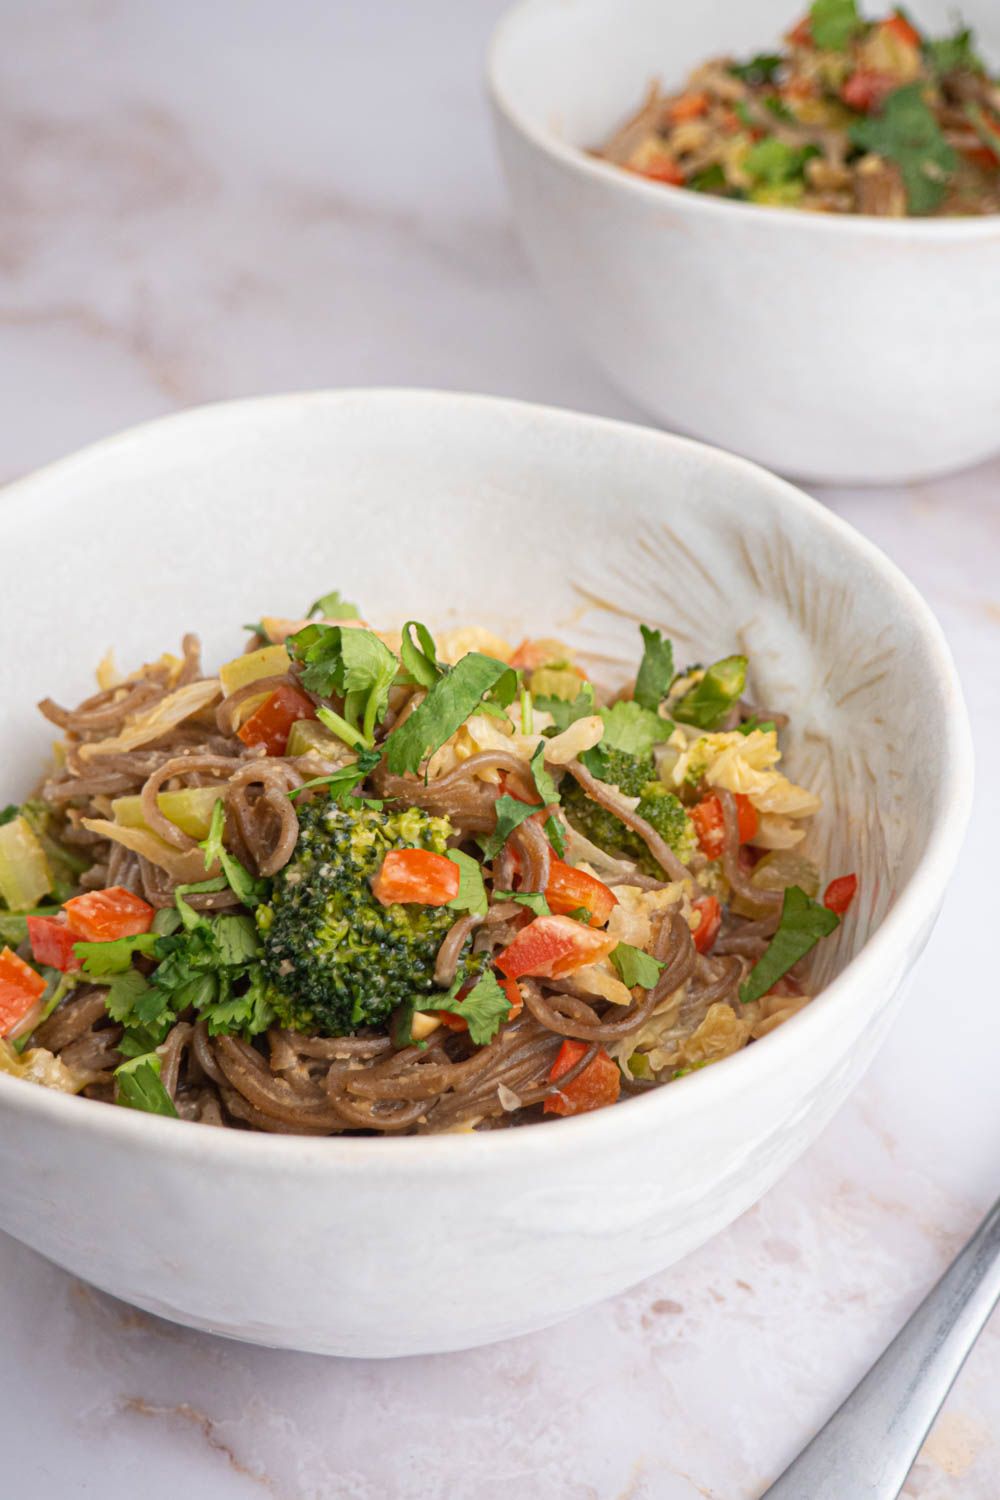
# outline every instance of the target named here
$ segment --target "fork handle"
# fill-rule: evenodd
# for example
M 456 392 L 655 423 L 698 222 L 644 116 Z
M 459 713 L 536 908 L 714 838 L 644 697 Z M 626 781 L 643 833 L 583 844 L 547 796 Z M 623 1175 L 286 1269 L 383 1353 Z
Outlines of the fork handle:
M 866 1376 L 807 1447 L 768 1490 L 761 1500 L 896 1500 L 925 1437 L 986 1320 L 1000 1297 L 1000 1200 Z

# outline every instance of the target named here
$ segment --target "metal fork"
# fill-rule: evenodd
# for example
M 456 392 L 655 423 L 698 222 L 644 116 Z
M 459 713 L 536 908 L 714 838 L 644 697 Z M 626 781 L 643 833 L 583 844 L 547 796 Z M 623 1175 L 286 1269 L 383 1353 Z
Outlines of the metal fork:
M 760 1500 L 896 1500 L 922 1444 L 961 1367 L 1000 1296 L 1000 1200 L 874 1366 L 805 1449 Z

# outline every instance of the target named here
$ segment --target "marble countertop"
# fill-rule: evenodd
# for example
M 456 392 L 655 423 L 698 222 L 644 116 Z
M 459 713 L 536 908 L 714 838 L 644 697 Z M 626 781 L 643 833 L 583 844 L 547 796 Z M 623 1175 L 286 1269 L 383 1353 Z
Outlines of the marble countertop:
M 65 1496 L 309 1500 L 488 1500 L 510 1494 L 626 1500 L 753 1500 L 874 1359 L 994 1198 L 1000 1175 L 999 1009 L 987 916 L 1000 797 L 988 769 L 1000 722 L 1000 461 L 947 480 L 894 490 L 824 492 L 823 499 L 882 546 L 924 591 L 947 629 L 968 692 L 982 771 L 968 847 L 901 1018 L 861 1088 L 807 1156 L 753 1211 L 683 1264 L 552 1331 L 469 1353 L 384 1363 L 335 1361 L 234 1345 L 160 1323 L 96 1293 L 0 1235 L 3 1491 L 24 1500 Z M 112 430 L 195 402 L 285 389 L 383 383 L 481 390 L 642 419 L 575 351 L 530 279 L 507 214 L 483 99 L 480 58 L 499 0 L 343 0 L 338 4 L 176 0 L 6 0 L 0 70 L 0 480 L 8 480 Z M 1000 1462 L 1000 1324 L 995 1320 L 974 1351 L 903 1493 L 914 1500 L 996 1500 Z

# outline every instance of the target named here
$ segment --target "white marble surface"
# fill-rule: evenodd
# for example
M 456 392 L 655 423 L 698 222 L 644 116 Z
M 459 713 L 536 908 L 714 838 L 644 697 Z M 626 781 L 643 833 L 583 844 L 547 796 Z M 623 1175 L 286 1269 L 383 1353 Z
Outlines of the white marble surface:
M 63 1496 L 306 1500 L 534 1495 L 629 1500 L 752 1500 L 864 1370 L 990 1203 L 1000 1181 L 1000 1002 L 991 955 L 994 846 L 1000 803 L 991 764 L 1000 729 L 1000 463 L 909 490 L 829 493 L 822 497 L 884 547 L 927 594 L 948 631 L 968 691 L 982 771 L 968 848 L 902 1017 L 870 1075 L 819 1143 L 762 1204 L 688 1262 L 557 1330 L 468 1354 L 380 1364 L 329 1361 L 232 1345 L 161 1324 L 97 1294 L 0 1236 L 3 1493 L 26 1500 Z M 343 384 L 427 384 L 511 394 L 613 415 L 640 416 L 579 358 L 530 282 L 507 217 L 480 86 L 480 57 L 497 1 L 275 0 L 2 0 L 0 70 L 0 479 L 9 479 L 116 428 L 193 402 L 281 389 Z M 904 1492 L 919 1500 L 997 1500 L 1000 1480 L 1000 1329 L 995 1320 L 971 1358 Z

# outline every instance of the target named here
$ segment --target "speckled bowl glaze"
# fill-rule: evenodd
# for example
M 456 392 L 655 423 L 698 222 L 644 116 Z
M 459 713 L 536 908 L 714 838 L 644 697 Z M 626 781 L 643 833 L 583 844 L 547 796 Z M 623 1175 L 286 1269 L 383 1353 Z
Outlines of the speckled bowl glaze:
M 787 766 L 824 796 L 813 851 L 830 874 L 857 869 L 861 893 L 836 937 L 817 950 L 817 1000 L 771 1036 L 729 1060 L 601 1113 L 494 1133 L 394 1139 L 277 1137 L 166 1120 L 0 1078 L 0 1226 L 80 1277 L 125 1300 L 181 1323 L 260 1343 L 342 1355 L 389 1356 L 466 1347 L 541 1327 L 622 1289 L 689 1253 L 753 1203 L 813 1140 L 866 1069 L 896 1010 L 904 980 L 927 939 L 958 852 L 971 799 L 971 743 L 960 689 L 939 628 L 914 588 L 875 548 L 809 498 L 746 461 L 646 429 L 494 399 L 423 392 L 360 391 L 279 397 L 200 409 L 127 432 L 11 486 L 0 504 L 0 547 L 19 564 L 9 572 L 4 609 L 19 626 L 19 649 L 3 653 L 4 798 L 22 795 L 35 780 L 51 734 L 31 706 L 44 693 L 73 702 L 85 693 L 93 666 L 113 642 L 123 663 L 149 658 L 199 628 L 210 664 L 239 649 L 239 623 L 269 609 L 288 613 L 333 584 L 360 600 L 372 621 L 478 622 L 516 638 L 527 632 L 566 637 L 609 686 L 635 668 L 639 620 L 667 628 L 684 657 L 749 652 L 755 698 L 791 712 Z
M 586 155 L 638 107 L 652 78 L 678 88 L 692 67 L 715 55 L 749 56 L 771 48 L 796 15 L 788 0 L 668 4 L 661 0 L 523 0 L 499 25 L 489 55 L 489 81 L 500 148 L 519 232 L 536 270 L 571 333 L 619 387 L 664 423 L 801 478 L 846 483 L 917 479 L 974 463 L 1000 448 L 1000 215 L 977 219 L 895 220 L 829 215 L 733 203 L 648 181 Z M 990 58 L 1000 64 L 1000 9 L 993 0 L 972 0 L 961 8 Z M 912 13 L 931 32 L 950 35 L 955 23 L 949 0 L 921 0 Z

